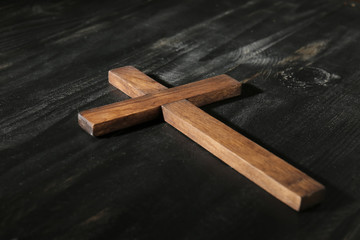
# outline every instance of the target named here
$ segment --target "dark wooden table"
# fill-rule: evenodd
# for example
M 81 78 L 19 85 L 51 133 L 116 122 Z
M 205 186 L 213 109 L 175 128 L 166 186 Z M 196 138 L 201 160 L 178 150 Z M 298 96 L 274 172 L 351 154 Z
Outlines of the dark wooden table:
M 164 1 L 102 1 L 97 4 L 87 1 L 58 1 L 57 3 L 6 1 L 0 2 L 0 135 L 0 239 L 254 239 L 360 239 L 360 1 L 265 1 Z M 240 80 L 259 74 L 246 84 L 242 96 L 207 106 L 204 110 L 268 149 L 324 184 L 327 188 L 327 199 L 320 205 L 302 213 L 297 213 L 277 200 L 167 124 L 159 121 L 115 133 L 102 138 L 92 138 L 77 125 L 77 113 L 82 110 L 126 99 L 126 95 L 107 84 L 107 70 L 126 65 L 133 65 L 167 86 L 176 86 L 224 73 Z

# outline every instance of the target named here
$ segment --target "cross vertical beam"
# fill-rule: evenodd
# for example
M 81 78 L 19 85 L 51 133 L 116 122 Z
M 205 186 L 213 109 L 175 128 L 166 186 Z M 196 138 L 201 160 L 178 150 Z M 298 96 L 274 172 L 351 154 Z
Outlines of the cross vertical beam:
M 298 211 L 305 209 L 319 202 L 323 196 L 323 186 L 308 176 L 275 155 L 260 146 L 216 119 L 187 101 L 184 100 L 167 104 L 162 106 L 164 118 L 165 121 L 203 147 L 237 171 L 289 206 Z

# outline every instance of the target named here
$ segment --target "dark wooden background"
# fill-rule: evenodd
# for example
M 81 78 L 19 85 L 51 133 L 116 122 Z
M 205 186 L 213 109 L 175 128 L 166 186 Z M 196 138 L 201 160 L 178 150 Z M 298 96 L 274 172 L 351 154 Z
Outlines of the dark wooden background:
M 286 0 L 220 1 L 182 1 L 102 1 L 96 4 L 89 1 L 59 1 L 55 3 L 30 1 L 0 1 L 0 239 L 251 239 L 360 239 L 360 2 L 335 0 L 309 1 Z M 126 99 L 126 95 L 107 84 L 107 70 L 127 65 L 133 65 L 168 86 L 175 86 L 224 73 L 240 80 L 259 74 L 245 85 L 243 96 L 204 107 L 206 111 L 273 152 L 327 186 L 327 198 L 322 204 L 303 213 L 297 213 L 268 194 L 170 126 L 160 121 L 136 127 L 97 139 L 86 134 L 77 124 L 77 113 L 82 110 Z

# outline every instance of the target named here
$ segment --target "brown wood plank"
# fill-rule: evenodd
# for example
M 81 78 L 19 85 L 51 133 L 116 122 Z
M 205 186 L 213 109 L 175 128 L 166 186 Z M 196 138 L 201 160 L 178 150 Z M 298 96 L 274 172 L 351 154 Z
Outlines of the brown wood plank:
M 297 211 L 305 209 L 319 202 L 323 199 L 325 191 L 324 186 L 319 183 L 273 154 L 211 116 L 187 101 L 177 101 L 179 102 L 170 103 L 162 106 L 163 113 L 165 121 L 170 124 L 236 170 L 280 200 Z
M 226 75 L 221 75 L 176 87 L 159 91 L 139 97 L 80 112 L 78 116 L 79 123 L 82 128 L 92 135 L 98 136 L 157 118 L 161 116 L 161 105 L 179 100 L 186 99 L 198 106 L 200 106 L 223 99 L 235 96 L 240 95 L 241 91 L 241 83 L 234 79 Z M 126 90 L 128 94 L 136 96 L 142 93 L 134 90 L 149 86 L 142 81 L 133 81 L 140 84 L 133 87 L 134 91 Z M 129 85 L 127 89 L 131 89 L 132 82 Z

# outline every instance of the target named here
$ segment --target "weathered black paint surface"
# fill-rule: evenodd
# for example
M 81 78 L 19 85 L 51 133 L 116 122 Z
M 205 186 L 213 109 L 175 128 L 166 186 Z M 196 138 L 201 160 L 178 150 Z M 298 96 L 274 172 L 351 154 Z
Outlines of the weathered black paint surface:
M 88 1 L 49 3 L 2 1 L 0 9 L 0 127 L 0 239 L 296 239 L 360 239 L 360 4 L 356 1 L 204 1 L 165 1 L 105 1 L 95 4 Z M 326 185 L 328 190 L 326 202 L 300 215 L 284 205 L 165 123 L 155 122 L 97 139 L 89 136 L 77 125 L 77 111 L 128 98 L 107 83 L 107 70 L 126 65 L 133 65 L 165 84 L 175 86 L 223 73 L 240 80 L 261 73 L 247 84 L 242 97 L 207 106 L 205 110 L 272 151 Z

